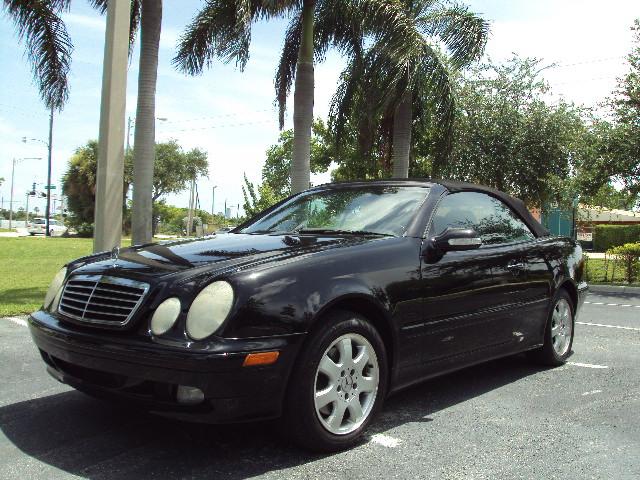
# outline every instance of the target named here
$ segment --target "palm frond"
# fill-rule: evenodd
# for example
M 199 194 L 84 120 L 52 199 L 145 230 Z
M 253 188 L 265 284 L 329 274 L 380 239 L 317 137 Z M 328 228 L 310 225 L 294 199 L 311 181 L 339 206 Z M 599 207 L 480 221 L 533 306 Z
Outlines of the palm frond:
M 284 120 L 286 108 L 286 101 L 295 77 L 296 67 L 302 32 L 302 20 L 300 15 L 296 15 L 291 21 L 287 29 L 280 59 L 275 78 L 276 100 L 279 110 L 279 126 L 281 130 L 284 126 Z
M 456 68 L 461 68 L 478 59 L 482 56 L 489 36 L 489 23 L 477 15 L 469 11 L 467 7 L 458 5 L 451 7 L 441 8 L 427 12 L 416 18 L 416 26 L 428 36 L 437 38 L 444 43 L 449 51 L 451 64 Z
M 363 45 L 365 33 L 361 12 L 358 7 L 358 2 L 339 0 L 323 0 L 316 3 L 314 33 L 315 60 L 319 63 L 323 61 L 328 48 L 333 47 L 337 49 L 347 58 L 361 57 L 363 53 Z
M 69 72 L 73 47 L 63 22 L 57 13 L 68 8 L 69 0 L 46 1 L 40 0 L 23 1 L 17 0 L 3 0 L 3 7 L 13 21 L 19 40 L 25 42 L 27 56 L 32 66 L 33 76 L 43 100 L 48 108 L 61 109 L 68 98 L 69 88 L 67 77 Z
M 226 63 L 234 61 L 239 68 L 243 70 L 249 58 L 249 48 L 251 37 L 251 25 L 253 21 L 271 15 L 277 15 L 271 11 L 276 8 L 275 4 L 261 0 L 209 0 L 187 28 L 179 40 L 178 52 L 172 63 L 180 70 L 191 75 L 200 74 L 217 57 Z
M 424 47 L 423 61 L 417 64 L 411 87 L 414 94 L 414 105 L 419 109 L 428 104 L 434 117 L 427 120 L 427 116 L 418 116 L 418 122 L 422 124 L 422 131 L 426 131 L 426 120 L 430 121 L 435 126 L 438 133 L 436 141 L 436 153 L 434 161 L 434 172 L 436 173 L 443 164 L 451 151 L 456 108 L 455 93 L 454 87 L 455 83 L 454 76 L 455 74 L 444 55 L 431 45 L 425 43 Z

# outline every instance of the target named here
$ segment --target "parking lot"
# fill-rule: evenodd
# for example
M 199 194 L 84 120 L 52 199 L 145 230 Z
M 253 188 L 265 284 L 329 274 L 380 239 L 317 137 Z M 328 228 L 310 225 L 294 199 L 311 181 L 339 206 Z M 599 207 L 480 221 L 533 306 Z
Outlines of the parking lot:
M 312 455 L 284 443 L 276 434 L 277 425 L 269 423 L 223 427 L 182 423 L 111 406 L 74 391 L 49 377 L 30 339 L 24 319 L 0 319 L 0 363 L 2 386 L 0 393 L 0 479 L 45 478 L 283 478 L 387 478 L 506 479 L 520 478 L 553 479 L 640 479 L 640 295 L 622 294 L 590 294 L 577 324 L 571 363 L 557 369 L 543 369 L 530 365 L 523 357 L 507 358 L 435 379 L 391 397 L 364 441 L 356 449 L 332 455 Z

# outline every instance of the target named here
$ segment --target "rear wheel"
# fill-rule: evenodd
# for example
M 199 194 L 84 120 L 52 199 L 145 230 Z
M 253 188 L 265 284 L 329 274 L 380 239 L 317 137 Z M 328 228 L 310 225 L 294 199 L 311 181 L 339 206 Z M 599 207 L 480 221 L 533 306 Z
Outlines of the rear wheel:
M 387 361 L 384 345 L 377 330 L 361 316 L 350 312 L 341 311 L 330 314 L 323 330 L 315 332 L 301 355 L 290 381 L 285 409 L 285 422 L 288 427 L 288 434 L 300 445 L 316 451 L 334 451 L 350 447 L 356 443 L 382 404 L 386 392 L 387 380 Z
M 544 343 L 542 347 L 530 353 L 531 357 L 536 361 L 545 365 L 554 366 L 563 365 L 567 360 L 571 352 L 574 332 L 574 308 L 570 297 L 564 289 L 559 291 L 554 300 L 547 322 L 545 332 Z

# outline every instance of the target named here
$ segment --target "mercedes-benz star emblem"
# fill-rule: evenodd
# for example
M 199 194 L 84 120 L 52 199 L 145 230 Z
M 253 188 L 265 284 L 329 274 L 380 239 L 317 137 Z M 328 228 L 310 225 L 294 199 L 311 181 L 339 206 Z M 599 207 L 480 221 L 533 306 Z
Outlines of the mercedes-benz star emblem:
M 113 262 L 113 267 L 117 268 L 118 267 L 117 262 L 119 257 L 120 247 L 117 246 L 113 248 L 111 252 L 111 259 Z

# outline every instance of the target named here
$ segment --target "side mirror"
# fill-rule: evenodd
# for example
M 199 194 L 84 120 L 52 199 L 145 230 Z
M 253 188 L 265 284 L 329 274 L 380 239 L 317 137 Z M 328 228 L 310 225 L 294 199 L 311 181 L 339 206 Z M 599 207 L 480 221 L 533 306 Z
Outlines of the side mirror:
M 439 235 L 431 239 L 431 246 L 436 250 L 442 253 L 445 253 L 449 251 L 460 251 L 477 249 L 482 245 L 482 241 L 477 232 L 473 229 L 452 228 L 448 228 Z

